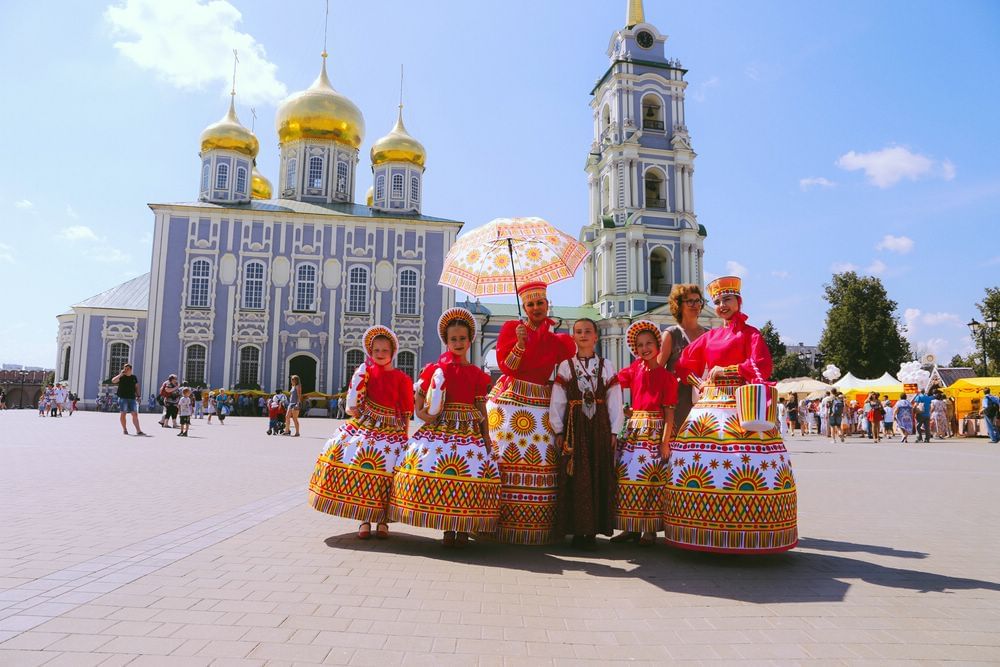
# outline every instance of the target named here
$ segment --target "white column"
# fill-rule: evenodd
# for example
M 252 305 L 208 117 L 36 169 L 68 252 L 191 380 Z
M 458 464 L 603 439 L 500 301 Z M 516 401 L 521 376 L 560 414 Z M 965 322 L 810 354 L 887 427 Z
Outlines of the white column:
M 594 271 L 593 269 L 594 257 L 590 256 L 584 263 L 584 284 L 583 297 L 584 303 L 593 303 L 593 275 Z
M 635 259 L 634 269 L 636 285 L 636 292 L 646 292 L 644 279 L 645 269 L 645 259 L 643 249 L 643 242 L 641 239 L 637 241 L 634 249 Z
M 603 275 L 605 294 L 607 295 L 614 292 L 614 283 L 613 279 L 614 273 L 614 249 L 613 242 L 608 242 L 604 247 L 604 277 Z
M 691 190 L 690 169 L 685 166 L 684 173 L 684 181 L 685 203 L 685 211 L 692 212 L 691 201 Z
M 634 207 L 638 207 L 638 190 L 639 186 L 642 182 L 642 177 L 638 170 L 638 161 L 630 161 L 630 173 L 634 173 L 634 177 L 632 180 L 631 197 L 631 201 L 630 205 Z
M 674 191 L 675 196 L 674 209 L 675 212 L 679 212 L 683 211 L 682 167 L 675 163 L 674 170 Z
M 690 166 L 688 173 L 689 195 L 689 210 L 693 213 L 695 209 L 694 205 L 693 184 L 693 179 L 694 167 Z

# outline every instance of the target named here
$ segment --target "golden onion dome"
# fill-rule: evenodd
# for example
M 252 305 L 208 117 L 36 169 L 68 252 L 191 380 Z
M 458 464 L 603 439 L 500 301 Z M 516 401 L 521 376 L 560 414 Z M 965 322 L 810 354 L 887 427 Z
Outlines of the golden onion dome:
M 403 124 L 402 113 L 402 105 L 400 108 L 396 123 L 390 133 L 376 141 L 370 150 L 371 162 L 373 166 L 379 165 L 388 162 L 408 162 L 420 167 L 424 167 L 426 160 L 426 152 L 422 144 L 410 135 Z
M 209 126 L 202 132 L 200 140 L 202 153 L 211 150 L 232 150 L 246 155 L 254 159 L 259 152 L 259 142 L 253 133 L 242 125 L 236 115 L 234 103 L 234 99 L 231 99 L 230 107 L 226 115 L 219 121 Z
M 272 196 L 272 184 L 267 178 L 260 173 L 255 164 L 252 170 L 251 183 L 251 199 L 258 199 L 269 200 Z
M 374 186 L 370 186 L 366 193 L 366 204 L 368 207 L 372 207 L 374 203 Z
M 365 129 L 364 119 L 360 109 L 350 100 L 333 89 L 326 71 L 326 53 L 324 52 L 321 73 L 309 88 L 288 97 L 279 105 L 276 116 L 276 129 L 281 144 L 306 138 L 337 141 L 358 148 L 362 145 Z

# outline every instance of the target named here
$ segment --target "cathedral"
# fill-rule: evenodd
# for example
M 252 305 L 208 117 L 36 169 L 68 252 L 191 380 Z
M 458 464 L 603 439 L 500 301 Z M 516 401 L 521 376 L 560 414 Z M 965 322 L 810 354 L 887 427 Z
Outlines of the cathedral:
M 266 390 L 287 387 L 292 374 L 300 376 L 304 391 L 337 392 L 364 357 L 360 334 L 374 323 L 389 326 L 400 338 L 397 365 L 412 376 L 443 351 L 435 326 L 441 311 L 462 304 L 477 314 L 483 333 L 472 360 L 486 366 L 500 325 L 517 315 L 514 306 L 456 301 L 455 291 L 438 285 L 444 259 L 464 223 L 423 214 L 421 205 L 427 156 L 424 146 L 406 131 L 401 108 L 393 129 L 370 145 L 372 176 L 364 204 L 356 202 L 358 156 L 366 137 L 363 112 L 330 84 L 324 52 L 319 75 L 308 89 L 288 96 L 278 107 L 275 122 L 280 154 L 277 190 L 256 168 L 259 139 L 238 120 L 233 99 L 224 117 L 202 131 L 197 202 L 153 204 L 153 245 L 150 272 L 78 303 L 59 317 L 56 374 L 92 405 L 127 360 L 133 364 L 147 395 L 171 372 L 191 385 Z M 666 36 L 645 20 L 641 0 L 628 0 L 626 26 L 614 33 L 608 48 L 609 66 L 592 91 L 593 136 L 586 163 L 591 212 L 579 238 L 591 252 L 583 267 L 582 306 L 553 308 L 553 317 L 564 329 L 578 316 L 599 320 L 604 353 L 620 366 L 629 362 L 623 331 L 639 316 L 665 325 L 673 322 L 665 302 L 673 283 L 702 283 L 705 228 L 697 223 L 692 196 L 694 158 L 684 116 L 685 70 L 665 53 Z

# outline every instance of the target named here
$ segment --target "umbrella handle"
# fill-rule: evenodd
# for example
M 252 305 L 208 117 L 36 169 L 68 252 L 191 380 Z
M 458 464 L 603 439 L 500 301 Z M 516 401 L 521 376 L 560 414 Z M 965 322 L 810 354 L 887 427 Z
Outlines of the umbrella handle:
M 515 298 L 518 310 L 519 321 L 522 317 L 519 294 L 516 292 L 518 291 L 516 273 L 514 261 L 514 255 L 512 242 L 512 238 L 508 237 L 507 240 L 509 253 L 510 255 L 513 280 L 515 289 Z

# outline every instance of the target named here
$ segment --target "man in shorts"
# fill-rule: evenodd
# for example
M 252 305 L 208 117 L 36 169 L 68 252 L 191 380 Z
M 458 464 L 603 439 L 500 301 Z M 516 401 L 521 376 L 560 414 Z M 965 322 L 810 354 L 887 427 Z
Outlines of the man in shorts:
M 145 436 L 140 427 L 138 417 L 138 407 L 139 385 L 138 378 L 133 374 L 131 364 L 126 363 L 119 374 L 112 378 L 112 383 L 118 385 L 117 393 L 120 409 L 120 422 L 124 434 L 129 435 L 126 425 L 126 413 L 131 413 L 132 421 L 137 436 Z

